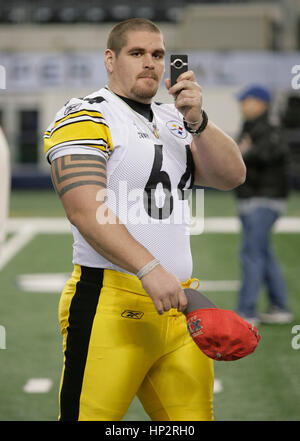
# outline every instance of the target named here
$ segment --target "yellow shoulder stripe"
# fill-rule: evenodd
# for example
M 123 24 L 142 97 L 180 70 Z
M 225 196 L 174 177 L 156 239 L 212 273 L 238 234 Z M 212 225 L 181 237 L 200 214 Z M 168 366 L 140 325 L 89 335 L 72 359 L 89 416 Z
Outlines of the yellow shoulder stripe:
M 113 151 L 113 146 L 110 131 L 108 126 L 94 122 L 94 121 L 85 120 L 83 121 L 78 121 L 71 124 L 64 125 L 53 132 L 50 137 L 45 137 L 44 144 L 44 152 L 46 153 L 53 147 L 67 143 L 70 145 L 73 141 L 73 144 L 85 146 L 89 145 L 93 145 L 93 147 L 106 151 L 107 150 Z
M 104 139 L 107 143 L 108 137 L 108 128 L 102 124 L 98 124 L 91 121 L 83 121 L 77 122 L 63 126 L 57 130 L 52 133 L 51 139 L 55 144 L 64 142 L 69 141 L 73 139 L 94 139 L 96 140 L 100 138 Z
M 69 114 L 55 122 L 54 126 L 52 127 L 54 128 L 59 124 L 71 118 L 75 118 L 81 116 L 87 115 L 88 116 L 94 117 L 103 118 L 103 116 L 100 112 L 96 111 L 82 110 L 81 111 L 72 113 Z

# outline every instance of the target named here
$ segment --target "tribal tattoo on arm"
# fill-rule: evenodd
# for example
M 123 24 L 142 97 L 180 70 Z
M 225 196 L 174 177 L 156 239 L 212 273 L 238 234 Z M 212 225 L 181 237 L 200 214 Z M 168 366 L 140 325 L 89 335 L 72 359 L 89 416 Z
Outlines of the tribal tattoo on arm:
M 54 160 L 51 167 L 53 185 L 60 198 L 69 191 L 80 186 L 95 185 L 106 189 L 106 162 L 104 158 L 95 155 L 73 154 L 71 155 L 67 155 Z

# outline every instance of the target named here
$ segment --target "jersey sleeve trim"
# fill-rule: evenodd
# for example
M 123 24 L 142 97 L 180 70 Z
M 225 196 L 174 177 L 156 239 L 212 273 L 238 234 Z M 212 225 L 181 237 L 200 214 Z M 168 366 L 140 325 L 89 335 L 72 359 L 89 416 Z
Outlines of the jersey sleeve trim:
M 84 109 L 85 110 L 71 112 L 69 113 L 65 116 L 61 118 L 56 121 L 53 128 L 67 120 L 69 120 L 80 117 L 81 116 L 87 116 L 92 118 L 94 117 L 98 119 L 98 120 L 102 120 L 103 124 L 105 121 L 103 115 L 98 111 L 92 111 Z
M 44 152 L 47 158 L 51 152 L 55 149 L 71 145 L 76 145 L 87 146 L 95 148 L 105 152 L 108 158 L 113 150 L 113 146 L 109 128 L 102 114 L 98 111 L 82 110 L 80 111 L 72 112 L 65 116 L 57 120 L 48 128 L 44 134 Z

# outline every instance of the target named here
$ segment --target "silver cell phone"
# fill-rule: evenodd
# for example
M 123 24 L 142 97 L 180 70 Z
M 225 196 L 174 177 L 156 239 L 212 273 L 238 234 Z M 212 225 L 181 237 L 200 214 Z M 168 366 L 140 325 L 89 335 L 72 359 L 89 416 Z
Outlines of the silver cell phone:
M 188 56 L 186 55 L 176 55 L 172 54 L 171 56 L 170 54 L 170 69 L 171 87 L 176 83 L 177 79 L 182 73 L 187 71 L 188 69 Z

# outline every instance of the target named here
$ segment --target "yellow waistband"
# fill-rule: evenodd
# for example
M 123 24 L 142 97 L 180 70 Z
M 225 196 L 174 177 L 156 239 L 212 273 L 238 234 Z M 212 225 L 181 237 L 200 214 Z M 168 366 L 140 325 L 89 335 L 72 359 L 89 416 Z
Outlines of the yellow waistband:
M 137 293 L 143 295 L 148 295 L 144 289 L 141 282 L 137 276 L 130 274 L 108 269 L 104 269 L 103 280 L 103 285 L 121 289 L 127 291 Z M 200 283 L 197 278 L 191 278 L 187 280 L 180 283 L 183 288 L 191 287 L 190 288 L 198 289 Z M 72 277 L 79 280 L 82 272 L 80 265 L 75 264 L 73 272 Z

